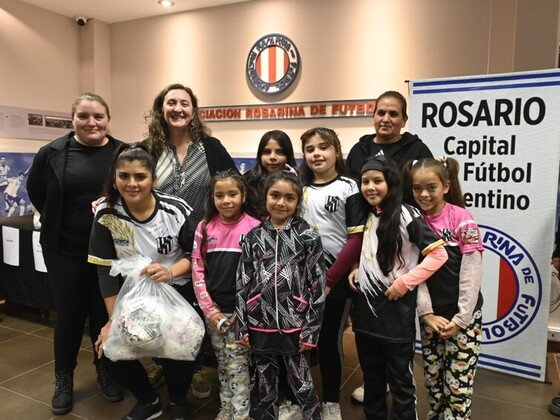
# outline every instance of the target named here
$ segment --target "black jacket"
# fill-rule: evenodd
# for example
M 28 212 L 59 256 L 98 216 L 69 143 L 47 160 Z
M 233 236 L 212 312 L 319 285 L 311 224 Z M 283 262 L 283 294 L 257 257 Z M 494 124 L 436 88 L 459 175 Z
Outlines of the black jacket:
M 63 208 L 64 198 L 63 184 L 67 153 L 70 142 L 75 133 L 71 132 L 40 148 L 35 157 L 28 176 L 27 187 L 30 200 L 40 214 L 42 223 L 40 241 L 43 248 L 52 252 L 58 252 L 60 247 L 59 243 L 62 218 L 64 214 Z M 122 142 L 110 136 L 106 136 L 116 149 Z
M 383 150 L 383 154 L 394 161 L 401 170 L 407 161 L 424 158 L 433 156 L 426 144 L 424 144 L 420 138 L 408 132 L 404 132 L 400 141 L 396 143 L 388 145 L 374 143 L 375 134 L 364 135 L 359 140 L 351 149 L 346 160 L 346 165 L 353 177 L 360 179 L 360 175 L 361 168 L 366 160 L 371 156 L 379 154 Z

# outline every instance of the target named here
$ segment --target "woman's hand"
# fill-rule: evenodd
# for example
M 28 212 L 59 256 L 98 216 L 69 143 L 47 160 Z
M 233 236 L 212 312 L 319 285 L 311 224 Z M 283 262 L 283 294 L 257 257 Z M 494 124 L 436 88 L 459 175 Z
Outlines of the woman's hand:
M 92 200 L 91 206 L 92 212 L 95 216 L 97 209 L 97 208 L 101 202 L 104 198 L 105 197 L 101 197 L 97 199 L 93 201 Z
M 97 339 L 94 346 L 99 359 L 103 356 L 103 344 L 106 340 L 109 334 L 109 332 L 111 324 L 111 319 L 109 319 L 105 326 L 103 326 Z
M 142 270 L 141 274 L 150 277 L 153 281 L 167 283 L 173 280 L 173 275 L 170 267 L 157 263 L 152 263 L 147 266 Z
M 354 268 L 350 273 L 348 277 L 349 286 L 351 290 L 357 293 L 359 292 L 359 287 L 358 272 L 359 272 L 358 268 Z

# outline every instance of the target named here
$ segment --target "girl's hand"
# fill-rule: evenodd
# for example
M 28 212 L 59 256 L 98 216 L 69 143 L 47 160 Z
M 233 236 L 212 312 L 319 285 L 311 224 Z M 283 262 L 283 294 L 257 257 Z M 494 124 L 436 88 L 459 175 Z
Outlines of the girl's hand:
M 359 271 L 357 267 L 350 272 L 348 279 L 349 285 L 351 290 L 357 293 L 359 292 L 359 286 L 358 273 Z
M 173 275 L 170 268 L 161 264 L 157 263 L 152 263 L 147 266 L 142 270 L 141 274 L 151 278 L 153 281 L 158 282 L 168 283 L 173 279 Z
M 450 321 L 448 324 L 443 327 L 440 331 L 440 337 L 443 339 L 448 339 L 454 337 L 459 333 L 460 329 L 460 328 L 454 321 Z
M 308 345 L 304 343 L 300 340 L 299 347 L 299 353 L 302 353 L 306 351 L 310 351 L 313 347 Z
M 107 337 L 108 337 L 111 324 L 111 319 L 109 319 L 105 326 L 103 326 L 97 339 L 94 345 L 94 347 L 99 359 L 103 356 L 103 347 L 102 345 L 104 341 L 106 341 Z
M 384 294 L 386 295 L 389 300 L 395 300 L 395 301 L 403 297 L 403 294 L 399 293 L 394 286 L 395 285 L 391 285 Z
M 251 346 L 249 341 L 249 337 L 247 334 L 245 337 L 244 335 L 242 342 L 240 344 L 245 347 L 247 348 L 251 348 Z
M 445 326 L 449 324 L 449 321 L 445 318 L 444 317 L 432 314 L 429 314 L 422 316 L 422 320 L 431 328 L 435 331 L 441 336 L 441 332 L 444 328 Z
M 219 333 L 217 334 L 226 334 L 228 329 L 230 325 L 230 320 L 226 317 L 220 312 L 219 312 L 210 317 L 209 320 L 211 327 Z

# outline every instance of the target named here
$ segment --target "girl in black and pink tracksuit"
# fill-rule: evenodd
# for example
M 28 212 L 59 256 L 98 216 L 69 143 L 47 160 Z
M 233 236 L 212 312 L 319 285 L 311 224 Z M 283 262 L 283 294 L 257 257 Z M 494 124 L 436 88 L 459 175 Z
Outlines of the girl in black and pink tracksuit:
M 317 346 L 324 309 L 325 267 L 321 239 L 302 218 L 296 215 L 298 204 L 301 200 L 301 185 L 295 176 L 281 172 L 268 177 L 265 190 L 269 218 L 248 233 L 242 242 L 242 255 L 237 277 L 236 316 L 237 314 L 236 332 L 237 340 L 251 347 L 253 361 L 256 367 L 260 405 L 265 419 L 278 419 L 278 397 L 277 380 L 280 358 L 285 362 L 289 384 L 303 412 L 303 419 L 322 419 L 321 404 L 315 389 L 311 374 L 308 350 Z

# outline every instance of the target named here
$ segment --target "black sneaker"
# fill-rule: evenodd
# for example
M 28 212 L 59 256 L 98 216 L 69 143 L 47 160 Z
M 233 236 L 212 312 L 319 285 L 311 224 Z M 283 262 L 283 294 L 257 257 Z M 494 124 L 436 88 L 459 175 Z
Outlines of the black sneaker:
M 172 420 L 185 420 L 188 418 L 187 401 L 185 400 L 182 402 L 177 404 L 171 403 L 170 402 L 169 415 L 169 419 Z
M 60 415 L 70 412 L 73 406 L 73 371 L 55 371 L 55 389 L 51 403 L 51 410 L 53 414 Z
M 549 412 L 557 416 L 560 416 L 560 394 L 559 394 L 555 397 L 554 397 L 549 405 Z
M 142 403 L 138 402 L 130 412 L 121 420 L 150 420 L 158 418 L 163 412 L 162 405 L 159 396 L 158 396 L 156 401 L 152 403 Z
M 123 388 L 119 385 L 114 382 L 105 365 L 100 359 L 96 365 L 97 377 L 97 381 L 98 385 L 102 392 L 106 400 L 113 402 L 117 402 L 123 400 Z

